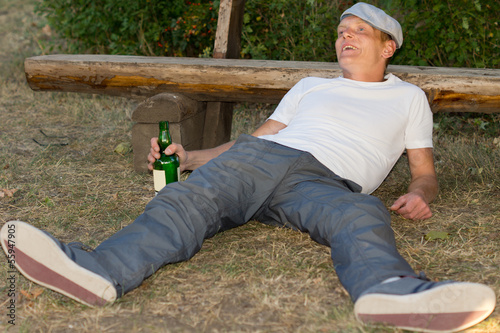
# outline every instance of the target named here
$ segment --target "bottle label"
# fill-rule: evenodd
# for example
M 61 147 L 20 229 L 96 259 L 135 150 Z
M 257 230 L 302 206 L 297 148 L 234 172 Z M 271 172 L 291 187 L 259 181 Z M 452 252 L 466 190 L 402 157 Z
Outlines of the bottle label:
M 163 170 L 153 170 L 153 172 L 154 188 L 155 192 L 158 192 L 166 186 L 166 180 L 165 171 Z

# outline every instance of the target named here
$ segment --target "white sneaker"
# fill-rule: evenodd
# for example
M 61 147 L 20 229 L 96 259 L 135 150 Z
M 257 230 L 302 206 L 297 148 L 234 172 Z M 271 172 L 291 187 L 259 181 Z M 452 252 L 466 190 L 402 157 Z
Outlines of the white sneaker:
M 100 306 L 116 300 L 117 292 L 113 283 L 101 275 L 83 267 L 75 262 L 75 260 L 92 264 L 95 260 L 90 253 L 72 248 L 60 242 L 49 234 L 21 221 L 12 221 L 4 224 L 0 232 L 0 238 L 3 249 L 7 255 L 8 261 L 12 264 L 27 278 L 36 283 L 60 293 L 89 306 Z M 96 271 L 103 270 L 95 263 Z
M 365 324 L 376 323 L 383 323 L 396 326 L 405 329 L 422 332 L 454 332 L 466 329 L 486 319 L 495 309 L 496 298 L 493 290 L 487 286 L 482 284 L 450 281 L 436 282 L 423 281 L 417 278 L 406 277 L 396 281 L 377 285 L 371 288 L 359 297 L 355 303 L 354 311 L 357 319 Z

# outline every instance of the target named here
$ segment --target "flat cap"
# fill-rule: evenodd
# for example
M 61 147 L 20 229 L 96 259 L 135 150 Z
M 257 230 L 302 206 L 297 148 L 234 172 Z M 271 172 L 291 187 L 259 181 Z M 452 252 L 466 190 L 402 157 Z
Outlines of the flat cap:
M 340 18 L 341 22 L 345 17 L 351 16 L 355 16 L 360 18 L 375 28 L 390 35 L 396 43 L 397 48 L 400 48 L 403 42 L 403 35 L 401 26 L 397 20 L 388 15 L 382 10 L 372 5 L 363 2 L 359 2 L 354 5 L 343 13 Z

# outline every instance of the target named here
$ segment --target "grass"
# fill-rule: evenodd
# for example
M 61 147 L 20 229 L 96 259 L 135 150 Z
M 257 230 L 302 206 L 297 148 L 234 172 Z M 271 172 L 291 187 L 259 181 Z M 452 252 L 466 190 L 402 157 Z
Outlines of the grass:
M 388 327 L 364 327 L 357 323 L 352 312 L 352 303 L 336 277 L 327 248 L 311 241 L 307 235 L 289 230 L 273 228 L 254 221 L 242 227 L 219 234 L 205 242 L 199 254 L 187 262 L 167 266 L 113 305 L 96 309 L 88 308 L 58 294 L 42 288 L 16 274 L 16 326 L 7 323 L 7 260 L 0 260 L 0 327 L 7 332 L 63 332 L 67 331 L 96 332 L 400 332 Z M 0 0 L 0 53 L 2 60 L 0 103 L 0 191 L 17 190 L 13 195 L 0 198 L 0 225 L 12 219 L 21 219 L 50 232 L 63 241 L 80 241 L 94 246 L 134 220 L 154 194 L 151 175 L 134 173 L 131 153 L 119 155 L 113 149 L 122 142 L 130 142 L 131 115 L 135 102 L 117 98 L 57 93 L 34 93 L 27 86 L 23 77 L 22 61 L 24 57 L 41 53 L 39 41 L 44 39 L 43 20 L 32 15 L 34 0 L 10 1 Z M 436 132 L 436 165 L 441 187 L 440 195 L 433 205 L 434 216 L 430 220 L 415 222 L 393 215 L 397 244 L 402 254 L 417 271 L 424 270 L 431 279 L 453 279 L 487 283 L 500 295 L 500 176 L 500 148 L 494 139 L 499 136 L 467 132 L 454 132 L 439 128 Z M 403 156 L 376 194 L 388 205 L 404 192 L 409 180 L 406 160 Z M 240 105 L 235 109 L 234 135 L 250 132 L 264 120 L 271 110 L 266 105 Z M 500 332 L 500 310 L 496 309 L 488 320 L 468 332 Z M 432 230 L 448 232 L 448 239 L 429 241 L 424 236 Z

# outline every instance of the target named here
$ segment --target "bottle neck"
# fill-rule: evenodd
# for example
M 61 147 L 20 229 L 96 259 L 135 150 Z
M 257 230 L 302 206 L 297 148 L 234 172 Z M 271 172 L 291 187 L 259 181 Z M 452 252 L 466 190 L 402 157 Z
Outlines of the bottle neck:
M 168 121 L 161 121 L 159 124 L 159 128 L 158 143 L 162 152 L 172 143 L 171 137 L 169 131 L 169 126 Z

